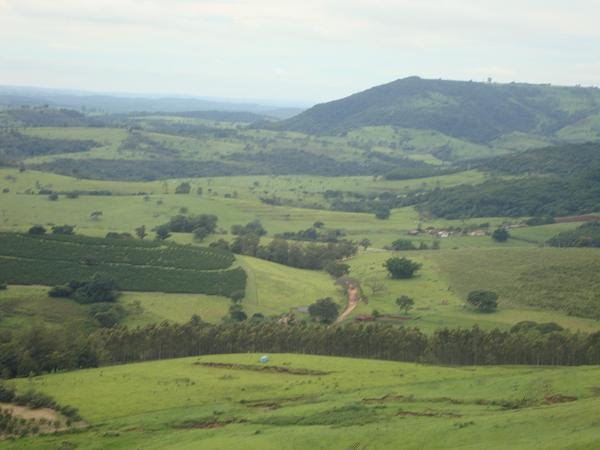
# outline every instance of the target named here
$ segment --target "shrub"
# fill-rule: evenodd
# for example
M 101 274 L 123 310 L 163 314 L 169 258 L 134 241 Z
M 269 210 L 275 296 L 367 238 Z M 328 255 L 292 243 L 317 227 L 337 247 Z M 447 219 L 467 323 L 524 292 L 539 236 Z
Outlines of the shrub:
M 497 242 L 506 242 L 510 236 L 508 231 L 506 229 L 502 228 L 497 228 L 492 234 L 492 239 L 493 239 Z
M 379 207 L 375 212 L 375 216 L 377 219 L 384 220 L 389 219 L 389 218 L 391 214 L 391 210 L 389 208 L 383 207 Z
M 64 224 L 66 225 L 54 226 L 52 228 L 52 234 L 63 235 L 73 235 L 75 226 Z
M 191 186 L 190 183 L 186 182 L 184 182 L 180 184 L 175 188 L 175 194 L 189 194 L 191 190 Z
M 493 312 L 497 307 L 497 302 L 498 296 L 495 292 L 491 291 L 481 290 L 470 291 L 467 298 L 467 302 L 473 306 L 481 312 Z
M 50 297 L 59 298 L 67 298 L 71 296 L 73 292 L 73 290 L 68 286 L 54 286 L 49 290 L 48 294 Z
M 28 229 L 28 234 L 33 235 L 44 235 L 46 232 L 46 228 L 40 225 L 35 225 Z
M 325 271 L 333 277 L 338 278 L 342 277 L 343 275 L 347 275 L 350 271 L 350 266 L 344 263 L 336 261 L 331 261 L 324 267 Z
M 392 243 L 391 248 L 391 249 L 396 251 L 407 250 L 415 250 L 416 248 L 412 241 L 404 239 L 397 239 Z
M 329 297 L 326 298 L 318 299 L 315 303 L 311 304 L 308 309 L 310 316 L 321 323 L 326 324 L 331 324 L 337 319 L 339 311 L 339 306 Z
M 390 275 L 394 279 L 405 279 L 412 278 L 417 271 L 422 267 L 422 264 L 413 261 L 405 257 L 401 258 L 395 257 L 389 259 L 384 263 L 384 267 L 386 267 Z

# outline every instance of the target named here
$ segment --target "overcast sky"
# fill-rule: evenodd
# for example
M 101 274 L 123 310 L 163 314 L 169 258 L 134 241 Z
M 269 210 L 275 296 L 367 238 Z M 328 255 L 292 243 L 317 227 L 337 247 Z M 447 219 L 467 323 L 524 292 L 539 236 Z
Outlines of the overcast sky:
M 555 84 L 600 85 L 600 0 L 588 0 L 198 0 L 0 0 L 0 84 L 21 85 L 108 91 L 184 94 L 231 98 L 296 100 L 306 103 L 335 99 L 372 86 L 411 75 L 433 78 L 485 80 L 488 76 L 500 81 L 549 82 Z

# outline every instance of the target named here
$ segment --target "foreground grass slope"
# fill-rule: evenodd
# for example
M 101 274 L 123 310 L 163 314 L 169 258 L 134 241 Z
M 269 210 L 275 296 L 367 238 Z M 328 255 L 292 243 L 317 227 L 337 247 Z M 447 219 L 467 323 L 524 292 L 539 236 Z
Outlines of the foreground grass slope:
M 532 368 L 528 367 L 441 367 L 368 360 L 277 354 L 265 366 L 258 363 L 259 354 L 241 355 L 218 355 L 103 368 L 15 380 L 14 384 L 21 390 L 33 388 L 54 396 L 59 402 L 76 406 L 90 426 L 82 432 L 1 442 L 0 448 L 15 449 L 75 448 L 109 449 L 221 449 L 225 448 L 256 449 L 291 449 L 476 448 L 484 441 L 486 449 L 594 449 L 600 440 L 599 416 L 593 412 L 600 408 L 599 367 Z

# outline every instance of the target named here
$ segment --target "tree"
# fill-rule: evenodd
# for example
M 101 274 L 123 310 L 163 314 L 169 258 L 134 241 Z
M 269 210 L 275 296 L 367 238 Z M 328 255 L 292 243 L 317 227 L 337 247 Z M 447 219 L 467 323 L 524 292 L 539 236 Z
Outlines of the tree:
M 402 296 L 396 299 L 396 304 L 401 308 L 399 309 L 404 310 L 404 314 L 408 314 L 408 310 L 412 308 L 414 304 L 414 300 L 406 295 L 402 295 Z
M 350 271 L 350 266 L 344 263 L 336 261 L 332 261 L 328 263 L 324 266 L 325 271 L 333 277 L 338 278 L 349 273 Z
M 137 237 L 143 240 L 147 235 L 146 229 L 145 225 L 141 225 L 143 226 L 138 227 L 135 229 L 135 233 Z
M 364 284 L 371 290 L 371 295 L 375 296 L 386 291 L 386 285 L 380 280 L 376 278 L 374 278 L 366 280 Z
M 53 194 L 48 195 L 48 199 L 51 201 L 57 201 L 59 197 L 58 194 L 55 193 L 51 193 Z
M 253 234 L 260 237 L 266 235 L 267 231 L 264 228 L 259 220 L 255 220 L 248 223 L 244 226 L 240 225 L 233 225 L 231 228 L 231 233 L 234 235 L 241 236 L 249 234 Z
M 230 306 L 229 311 L 229 318 L 233 321 L 239 322 L 244 321 L 247 319 L 247 315 L 244 311 L 242 306 L 239 304 L 235 303 Z
M 28 234 L 33 235 L 43 235 L 46 233 L 46 229 L 43 226 L 39 225 L 34 225 L 28 230 Z
M 75 226 L 64 224 L 66 225 L 57 226 L 53 226 L 52 229 L 52 234 L 69 235 L 73 235 Z
M 309 306 L 308 310 L 310 315 L 313 319 L 318 321 L 324 324 L 331 324 L 337 319 L 339 311 L 339 306 L 329 297 L 319 299 L 314 303 Z
M 394 279 L 405 279 L 412 278 L 417 271 L 422 267 L 422 264 L 413 261 L 405 257 L 401 258 L 395 257 L 389 259 L 384 263 L 384 267 L 386 267 L 390 275 Z
M 207 228 L 203 226 L 201 226 L 193 230 L 194 239 L 200 241 L 204 240 L 210 233 L 211 231 Z
M 157 227 L 155 231 L 156 233 L 156 239 L 159 240 L 165 240 L 171 236 L 171 234 L 168 226 L 164 225 L 160 225 L 162 226 Z
M 378 207 L 375 212 L 375 216 L 377 219 L 384 220 L 389 218 L 391 213 L 390 209 L 386 207 Z
M 497 242 L 506 242 L 510 236 L 508 231 L 504 228 L 497 228 L 492 234 L 492 239 L 493 239 Z
M 467 302 L 473 306 L 481 312 L 493 312 L 497 307 L 497 302 L 498 296 L 495 292 L 491 291 L 481 290 L 470 291 L 467 298 Z
M 412 241 L 411 240 L 403 239 L 398 239 L 391 243 L 391 249 L 396 251 L 409 250 L 415 250 L 416 248 Z
M 240 302 L 245 296 L 245 291 L 243 290 L 238 290 L 233 292 L 232 292 L 230 296 L 231 300 L 236 303 Z
M 189 194 L 191 190 L 191 188 L 190 183 L 186 182 L 184 182 L 180 184 L 175 188 L 175 194 Z
M 361 245 L 365 251 L 366 251 L 369 246 L 371 246 L 371 242 L 369 239 L 365 238 L 359 242 L 360 247 Z

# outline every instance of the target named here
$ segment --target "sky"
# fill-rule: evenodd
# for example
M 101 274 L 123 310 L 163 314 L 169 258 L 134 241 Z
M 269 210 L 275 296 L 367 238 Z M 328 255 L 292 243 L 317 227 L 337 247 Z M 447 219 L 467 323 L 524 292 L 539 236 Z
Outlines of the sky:
M 489 77 L 499 82 L 519 81 L 568 85 L 600 86 L 600 0 L 207 0 L 0 0 L 0 84 L 115 92 L 171 94 L 243 99 L 268 99 L 305 104 L 335 99 L 406 76 L 483 81 Z

